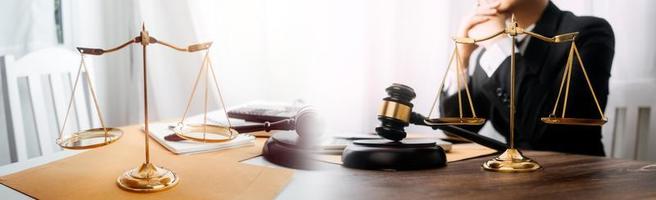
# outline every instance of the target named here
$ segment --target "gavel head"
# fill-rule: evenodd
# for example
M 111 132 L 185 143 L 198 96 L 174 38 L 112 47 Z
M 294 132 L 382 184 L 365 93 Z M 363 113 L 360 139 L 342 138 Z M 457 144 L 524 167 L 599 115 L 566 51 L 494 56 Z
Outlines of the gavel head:
M 295 129 L 300 138 L 307 139 L 313 138 L 311 139 L 321 138 L 323 129 L 323 124 L 319 114 L 314 108 L 309 106 L 305 106 L 299 110 L 293 119 L 295 125 Z
M 407 135 L 404 128 L 409 125 L 413 105 L 410 101 L 415 98 L 416 94 L 413 89 L 408 86 L 401 84 L 395 83 L 386 89 L 388 96 L 383 99 L 383 103 L 378 114 L 378 118 L 381 122 L 381 126 L 375 128 L 376 133 L 380 136 L 387 139 L 395 141 L 399 141 L 405 138 Z

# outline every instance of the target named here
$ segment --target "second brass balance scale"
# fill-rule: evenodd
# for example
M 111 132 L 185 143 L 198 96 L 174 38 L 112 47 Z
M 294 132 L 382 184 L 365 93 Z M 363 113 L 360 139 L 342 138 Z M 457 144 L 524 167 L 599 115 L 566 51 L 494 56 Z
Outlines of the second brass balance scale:
M 193 44 L 184 48 L 176 46 L 150 36 L 143 24 L 140 35 L 119 46 L 109 49 L 77 47 L 81 55 L 81 59 L 71 96 L 57 142 L 60 147 L 67 149 L 89 149 L 108 145 L 120 139 L 123 133 L 120 129 L 106 127 L 102 116 L 93 85 L 84 60 L 84 55 L 101 55 L 122 49 L 132 44 L 140 44 L 142 48 L 143 64 L 144 120 L 145 162 L 135 168 L 125 172 L 117 178 L 117 185 L 123 189 L 135 192 L 150 192 L 161 191 L 175 186 L 179 181 L 179 177 L 171 170 L 156 165 L 150 162 L 149 141 L 148 137 L 149 129 L 147 71 L 147 46 L 151 44 L 159 44 L 181 52 L 193 52 L 206 51 L 186 107 L 181 119 L 176 126 L 172 128 L 177 136 L 192 141 L 214 143 L 231 141 L 237 137 L 238 132 L 233 129 L 226 112 L 225 105 L 209 54 L 212 42 Z M 87 86 L 90 92 L 101 127 L 78 131 L 72 133 L 64 134 L 65 128 L 74 99 L 79 80 L 81 74 L 86 78 Z M 211 78 L 215 86 L 228 124 L 208 123 L 208 93 Z M 187 123 L 185 120 L 199 83 L 204 78 L 204 113 L 202 123 Z
M 566 64 L 563 71 L 562 78 L 558 94 L 552 111 L 549 116 L 543 117 L 539 120 L 547 124 L 564 125 L 601 126 L 608 121 L 602 110 L 586 71 L 575 41 L 578 32 L 566 33 L 549 38 L 533 32 L 527 31 L 519 26 L 513 14 L 510 22 L 505 29 L 483 38 L 454 38 L 454 50 L 452 54 L 447 68 L 428 116 L 424 121 L 427 124 L 432 126 L 453 125 L 461 125 L 465 126 L 474 125 L 484 125 L 485 119 L 477 117 L 471 95 L 463 74 L 462 61 L 458 52 L 458 44 L 475 44 L 479 42 L 492 39 L 503 34 L 511 38 L 512 42 L 510 73 L 510 97 L 509 140 L 508 149 L 498 156 L 482 164 L 482 168 L 489 171 L 504 172 L 529 172 L 538 170 L 542 167 L 535 161 L 527 157 L 523 156 L 520 150 L 516 149 L 514 144 L 515 126 L 515 112 L 516 108 L 515 101 L 516 97 L 515 84 L 515 62 L 516 42 L 515 37 L 521 34 L 525 34 L 545 42 L 552 43 L 571 43 Z M 572 118 L 566 117 L 567 105 L 574 58 L 577 60 L 587 84 L 588 88 L 600 115 L 599 119 Z M 456 62 L 456 83 L 458 87 L 457 93 L 459 116 L 455 117 L 447 117 L 431 118 L 444 88 L 444 82 L 455 58 Z M 471 110 L 472 117 L 466 117 L 463 115 L 461 86 L 464 86 L 464 91 Z M 563 91 L 565 96 L 562 100 L 562 108 L 559 115 L 557 113 Z

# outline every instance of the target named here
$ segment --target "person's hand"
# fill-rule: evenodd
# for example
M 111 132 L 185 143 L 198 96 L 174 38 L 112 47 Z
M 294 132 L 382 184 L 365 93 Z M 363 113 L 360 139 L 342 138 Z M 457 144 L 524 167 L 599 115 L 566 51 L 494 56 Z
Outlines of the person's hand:
M 469 30 L 468 35 L 473 38 L 483 38 L 495 33 L 504 29 L 506 25 L 507 14 L 499 12 L 498 8 L 500 4 L 498 0 L 496 3 L 487 4 L 483 4 L 478 7 L 476 14 L 477 16 L 486 17 L 489 19 L 484 22 L 480 23 L 476 25 Z M 484 41 L 477 43 L 481 46 L 485 47 L 495 42 L 499 37 Z
M 483 37 L 504 28 L 505 19 L 504 15 L 499 13 L 497 9 L 500 3 L 498 1 L 490 4 L 478 5 L 474 13 L 470 16 L 465 18 L 465 19 L 461 24 L 458 32 L 456 37 L 463 37 L 478 38 Z M 461 57 L 463 63 L 465 68 L 471 54 L 478 46 L 474 44 L 458 44 L 458 53 Z M 499 25 L 499 21 L 501 28 L 496 27 L 496 25 Z M 493 29 L 496 28 L 498 29 L 490 31 L 489 29 Z

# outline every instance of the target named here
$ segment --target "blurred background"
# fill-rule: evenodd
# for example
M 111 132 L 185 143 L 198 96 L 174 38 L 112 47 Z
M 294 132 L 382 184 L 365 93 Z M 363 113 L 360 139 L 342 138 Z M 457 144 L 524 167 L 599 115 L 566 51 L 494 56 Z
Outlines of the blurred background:
M 104 48 L 114 47 L 138 35 L 142 22 L 154 37 L 180 46 L 207 41 L 215 42 L 210 52 L 227 107 L 255 100 L 292 102 L 299 99 L 322 110 L 329 127 L 337 132 L 370 133 L 379 124 L 376 114 L 386 87 L 395 82 L 407 84 L 416 90 L 415 111 L 427 114 L 453 47 L 450 37 L 454 35 L 463 17 L 471 13 L 476 0 L 441 1 L 429 0 L 210 0 L 112 0 L 3 0 L 0 9 L 0 55 L 11 55 L 18 59 L 40 49 L 58 46 L 74 51 L 77 46 Z M 651 21 L 656 18 L 656 1 L 646 0 L 554 0 L 555 5 L 579 15 L 592 15 L 607 19 L 615 30 L 616 50 L 611 79 L 611 94 L 607 111 L 609 122 L 604 128 L 604 141 L 608 156 L 632 159 L 656 160 L 655 116 L 652 105 L 656 82 L 656 38 L 648 36 L 656 31 Z M 101 109 L 108 126 L 124 126 L 143 122 L 141 47 L 134 46 L 105 56 L 87 56 L 93 63 L 93 76 Z M 148 51 L 151 120 L 178 119 L 182 114 L 203 55 L 179 53 L 166 48 L 151 46 Z M 0 164 L 9 163 L 6 123 L 0 117 L 0 154 Z M 491 127 L 486 127 L 482 134 L 502 139 Z M 436 131 L 427 128 L 411 127 L 408 131 L 431 133 Z M 190 113 L 202 113 L 202 104 L 195 103 Z M 212 108 L 219 109 L 215 102 Z

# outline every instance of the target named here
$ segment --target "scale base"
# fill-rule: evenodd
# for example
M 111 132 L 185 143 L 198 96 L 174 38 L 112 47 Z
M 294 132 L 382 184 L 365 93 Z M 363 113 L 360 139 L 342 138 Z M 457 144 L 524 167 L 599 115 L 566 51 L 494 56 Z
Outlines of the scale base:
M 413 170 L 437 168 L 442 167 L 446 165 L 446 155 L 443 149 L 434 141 L 415 139 L 408 139 L 396 142 L 383 139 L 378 139 L 374 140 L 357 140 L 345 148 L 342 156 L 343 166 L 350 168 L 377 170 Z
M 132 169 L 123 173 L 120 177 L 117 178 L 117 183 L 122 189 L 135 192 L 155 192 L 165 190 L 177 185 L 179 179 L 173 171 L 153 165 L 152 163 L 143 163 L 140 167 Z
M 482 168 L 488 171 L 501 172 L 532 172 L 537 170 L 541 168 L 541 167 L 538 163 L 527 157 L 523 156 L 521 152 L 517 149 L 507 149 L 506 151 L 497 157 L 483 163 Z

